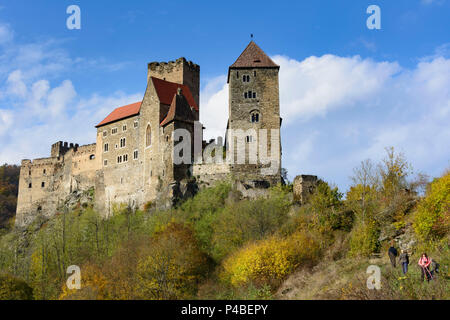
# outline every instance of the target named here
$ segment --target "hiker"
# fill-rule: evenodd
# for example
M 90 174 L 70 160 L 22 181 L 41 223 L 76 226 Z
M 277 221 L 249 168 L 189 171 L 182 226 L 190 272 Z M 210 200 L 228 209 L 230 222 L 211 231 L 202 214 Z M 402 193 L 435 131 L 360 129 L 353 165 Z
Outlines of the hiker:
M 401 253 L 399 257 L 399 262 L 402 267 L 403 274 L 406 275 L 406 274 L 408 270 L 409 261 L 409 257 L 408 253 L 404 250 L 401 250 Z
M 395 269 L 396 266 L 396 258 L 398 254 L 397 250 L 394 247 L 394 241 L 393 243 L 392 241 L 391 246 L 388 250 L 388 254 L 392 265 Z
M 426 277 L 427 281 L 431 280 L 432 278 L 432 276 L 429 267 L 432 262 L 432 259 L 428 257 L 426 253 L 423 253 L 420 258 L 418 263 L 421 268 L 421 278 L 423 282 L 425 277 Z

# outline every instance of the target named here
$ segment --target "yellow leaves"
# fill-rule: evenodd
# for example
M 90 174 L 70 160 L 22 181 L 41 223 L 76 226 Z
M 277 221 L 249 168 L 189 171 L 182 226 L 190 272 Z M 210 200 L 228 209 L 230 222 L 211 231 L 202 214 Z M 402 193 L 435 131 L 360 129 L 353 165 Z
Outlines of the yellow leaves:
M 450 231 L 450 172 L 448 172 L 440 178 L 436 179 L 432 182 L 425 198 L 420 203 L 414 219 L 414 228 L 417 235 L 423 239 L 441 238 Z
M 300 265 L 312 262 L 318 257 L 319 251 L 319 245 L 309 236 L 302 233 L 297 233 L 285 239 L 273 237 L 268 239 L 255 242 L 247 245 L 225 260 L 223 264 L 223 271 L 221 275 L 222 280 L 229 282 L 234 286 L 251 283 L 249 282 L 274 284 L 279 282 L 296 269 Z

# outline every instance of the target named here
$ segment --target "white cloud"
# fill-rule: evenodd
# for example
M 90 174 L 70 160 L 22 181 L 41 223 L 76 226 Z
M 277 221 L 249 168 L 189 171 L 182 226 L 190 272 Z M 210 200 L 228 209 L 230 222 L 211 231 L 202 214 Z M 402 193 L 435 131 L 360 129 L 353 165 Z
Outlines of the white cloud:
M 228 90 L 227 77 L 224 75 L 207 80 L 205 85 L 202 89 L 200 95 L 200 120 L 206 128 L 204 135 L 204 140 L 215 139 L 219 136 L 224 137 L 228 119 Z
M 8 24 L 0 24 L 0 45 L 3 45 L 8 43 L 13 39 L 14 35 L 14 33 Z
M 97 68 L 112 72 L 121 68 L 127 63 L 119 63 L 107 68 L 108 62 L 102 58 L 91 60 L 70 57 L 65 51 L 58 48 L 58 43 L 52 40 L 41 43 L 17 44 L 12 41 L 6 46 L 0 48 L 0 77 L 7 80 L 0 85 L 0 163 L 18 163 L 25 158 L 31 159 L 49 156 L 51 143 L 61 140 L 82 144 L 95 142 L 96 136 L 95 125 L 116 107 L 142 100 L 142 94 L 129 94 L 121 92 L 115 92 L 108 96 L 93 93 L 85 97 L 80 96 L 71 80 L 66 78 L 76 69 L 85 68 Z M 0 24 L 0 45 L 5 36 L 4 25 Z
M 378 63 L 368 59 L 362 59 L 358 56 L 349 58 L 330 55 L 325 55 L 321 57 L 310 57 L 300 62 L 283 56 L 275 56 L 274 61 L 281 66 L 280 77 L 280 92 L 281 114 L 287 123 L 300 120 L 305 121 L 314 116 L 319 115 L 324 116 L 328 111 L 339 108 L 349 107 L 362 102 L 373 97 L 387 80 L 400 70 L 398 64 L 385 62 Z

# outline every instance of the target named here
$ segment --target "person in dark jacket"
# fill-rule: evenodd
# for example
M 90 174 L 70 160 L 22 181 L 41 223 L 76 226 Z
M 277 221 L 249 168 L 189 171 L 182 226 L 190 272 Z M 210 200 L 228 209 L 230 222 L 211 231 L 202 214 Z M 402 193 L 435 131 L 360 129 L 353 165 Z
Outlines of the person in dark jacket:
M 399 262 L 402 267 L 403 274 L 406 275 L 406 274 L 408 270 L 409 261 L 409 257 L 408 253 L 404 250 L 401 250 L 401 253 L 399 257 Z
M 395 269 L 396 265 L 396 258 L 398 254 L 398 253 L 394 246 L 394 244 L 392 241 L 391 246 L 388 250 L 388 254 L 391 262 L 391 264 Z

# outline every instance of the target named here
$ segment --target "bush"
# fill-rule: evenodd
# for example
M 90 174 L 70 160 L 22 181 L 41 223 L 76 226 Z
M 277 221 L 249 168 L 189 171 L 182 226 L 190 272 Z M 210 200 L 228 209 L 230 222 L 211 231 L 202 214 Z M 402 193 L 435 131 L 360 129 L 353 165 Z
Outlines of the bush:
M 443 238 L 450 231 L 450 172 L 448 172 L 440 178 L 434 180 L 431 184 L 425 198 L 420 203 L 414 218 L 414 228 L 417 235 L 423 240 L 430 240 Z
M 33 300 L 33 291 L 31 287 L 24 281 L 10 275 L 0 275 L 0 300 Z
M 368 257 L 372 253 L 376 252 L 378 248 L 379 244 L 378 239 L 379 231 L 374 221 L 362 223 L 360 223 L 355 226 L 351 232 L 350 237 L 350 247 L 349 256 L 363 256 Z
M 288 218 L 288 212 L 290 203 L 287 199 L 287 195 L 275 188 L 267 199 L 262 198 L 254 200 L 245 200 L 228 205 L 222 210 L 218 214 L 212 226 L 213 230 L 212 245 L 210 252 L 211 256 L 218 262 L 234 250 L 251 240 L 258 240 L 263 239 L 275 234 L 285 222 Z
M 247 285 L 251 283 L 255 283 L 259 286 L 268 284 L 272 287 L 276 287 L 288 275 L 301 265 L 312 265 L 318 260 L 320 250 L 319 246 L 310 235 L 302 233 L 296 233 L 285 239 L 280 239 L 275 237 L 251 243 L 238 251 L 225 260 L 223 264 L 222 280 L 236 286 Z

